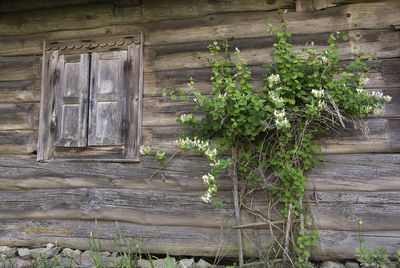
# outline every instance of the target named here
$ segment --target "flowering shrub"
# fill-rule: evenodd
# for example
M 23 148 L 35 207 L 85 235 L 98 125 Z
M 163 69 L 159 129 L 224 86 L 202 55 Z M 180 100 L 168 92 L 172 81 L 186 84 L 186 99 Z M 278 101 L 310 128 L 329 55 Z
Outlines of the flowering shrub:
M 300 52 L 293 52 L 286 21 L 282 20 L 283 24 L 279 27 L 270 26 L 269 32 L 278 40 L 274 45 L 275 51 L 271 53 L 273 63 L 265 65 L 266 73 L 262 87 L 256 88 L 251 82 L 252 74 L 239 49 L 232 50 L 227 42 L 214 42 L 209 46 L 210 56 L 206 58 L 212 67 L 212 95 L 203 95 L 194 89 L 194 84 L 191 79 L 189 83 L 196 109 L 203 111 L 203 117 L 197 120 L 191 113 L 178 116 L 177 122 L 187 127 L 196 128 L 196 137 L 183 136 L 174 143 L 183 151 L 194 150 L 208 158 L 212 170 L 202 179 L 209 188 L 202 197 L 203 201 L 209 203 L 213 201 L 218 189 L 218 179 L 225 170 L 235 165 L 238 177 L 243 181 L 252 184 L 261 183 L 283 206 L 281 212 L 283 221 L 292 233 L 295 229 L 289 223 L 299 218 L 304 212 L 302 205 L 306 183 L 305 172 L 311 168 L 314 163 L 313 152 L 321 149 L 312 143 L 316 134 L 338 127 L 345 127 L 345 122 L 354 122 L 371 115 L 392 98 L 379 92 L 371 92 L 363 87 L 369 82 L 365 75 L 368 70 L 365 60 L 369 58 L 363 55 L 343 67 L 339 65 L 337 38 L 348 39 L 340 32 L 332 33 L 328 41 L 329 47 L 323 51 L 314 47 L 312 42 Z M 317 242 L 318 233 L 306 230 L 303 224 L 294 241 L 297 267 L 310 267 L 308 247 Z M 233 155 L 228 157 L 226 153 L 231 151 Z

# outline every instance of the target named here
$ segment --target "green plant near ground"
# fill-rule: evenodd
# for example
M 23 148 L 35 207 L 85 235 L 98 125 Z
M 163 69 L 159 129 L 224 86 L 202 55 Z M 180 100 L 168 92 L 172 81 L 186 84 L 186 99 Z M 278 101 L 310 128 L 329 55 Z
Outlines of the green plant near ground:
M 385 248 L 381 245 L 376 249 L 370 249 L 366 246 L 362 245 L 367 241 L 361 237 L 361 230 L 362 220 L 360 219 L 358 223 L 358 235 L 357 239 L 359 242 L 360 247 L 356 248 L 356 253 L 357 261 L 361 263 L 359 264 L 363 267 L 389 268 L 396 268 L 396 263 L 390 260 L 390 256 Z M 397 258 L 399 265 L 400 263 L 400 250 L 398 250 L 394 257 Z
M 292 51 L 291 33 L 287 31 L 287 22 L 282 18 L 282 24 L 278 27 L 271 25 L 269 31 L 276 40 L 271 56 L 273 61 L 265 65 L 266 74 L 261 87 L 257 88 L 252 83 L 252 73 L 239 49 L 232 49 L 227 40 L 213 43 L 209 45 L 210 56 L 205 56 L 212 68 L 212 94 L 204 95 L 195 90 L 195 85 L 191 78 L 189 85 L 191 92 L 185 96 L 181 90 L 178 94 L 182 100 L 194 99 L 196 109 L 201 110 L 202 118 L 198 118 L 193 114 L 182 114 L 178 116 L 177 122 L 184 126 L 196 128 L 195 136 L 183 135 L 175 143 L 183 151 L 194 150 L 208 158 L 211 168 L 210 172 L 202 177 L 208 188 L 201 200 L 208 203 L 214 202 L 218 207 L 222 205 L 217 199 L 218 179 L 224 174 L 230 174 L 233 178 L 238 177 L 243 188 L 240 192 L 246 195 L 257 187 L 266 189 L 282 205 L 281 216 L 284 229 L 275 228 L 285 234 L 283 240 L 278 241 L 277 252 L 290 257 L 291 264 L 300 267 L 310 267 L 309 258 L 309 249 L 319 241 L 317 233 L 298 224 L 304 217 L 303 199 L 306 182 L 305 174 L 318 159 L 313 158 L 315 152 L 321 148 L 313 143 L 316 135 L 339 127 L 345 127 L 347 122 L 362 126 L 359 120 L 371 115 L 392 98 L 379 92 L 365 89 L 368 79 L 364 76 L 368 69 L 365 61 L 372 58 L 362 55 L 342 67 L 338 54 L 340 50 L 336 42 L 339 37 L 347 41 L 347 36 L 339 32 L 332 33 L 328 41 L 329 47 L 323 50 L 317 49 L 311 41 L 301 52 Z M 274 220 L 265 215 L 259 216 L 268 222 Z M 157 156 L 157 160 L 164 164 L 166 159 Z M 177 99 L 176 93 L 170 92 L 172 99 Z M 167 92 L 163 91 L 163 96 L 167 96 Z

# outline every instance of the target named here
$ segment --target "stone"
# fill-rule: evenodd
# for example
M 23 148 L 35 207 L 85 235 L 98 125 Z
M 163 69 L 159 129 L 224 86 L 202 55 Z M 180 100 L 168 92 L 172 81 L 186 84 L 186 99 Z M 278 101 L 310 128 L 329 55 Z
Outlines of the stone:
M 213 267 L 213 265 L 207 262 L 202 259 L 201 259 L 197 262 L 196 267 L 203 268 L 209 268 Z
M 31 256 L 35 259 L 36 259 L 41 255 L 44 257 L 48 258 L 52 258 L 53 257 L 60 252 L 61 249 L 57 247 L 53 247 L 55 248 L 38 248 L 30 250 Z
M 11 248 L 7 246 L 0 246 L 0 255 L 4 257 L 9 258 L 16 256 L 17 253 L 17 249 L 15 248 Z
M 15 258 L 10 259 L 10 263 L 12 263 L 11 267 L 10 265 L 9 267 L 16 268 L 29 268 L 34 266 L 34 260 L 30 259 L 26 260 L 18 257 L 13 257 Z
M 110 257 L 111 255 L 111 253 L 107 251 L 105 252 L 101 252 L 101 255 L 105 257 Z
M 62 255 L 68 259 L 72 262 L 76 264 L 80 264 L 81 260 L 81 251 L 77 249 L 75 250 L 73 250 L 69 248 L 64 248 L 62 252 Z
M 320 268 L 345 268 L 345 267 L 342 263 L 330 261 L 326 261 L 321 264 Z
M 51 248 L 55 247 L 55 245 L 51 243 L 48 243 L 46 246 L 46 248 Z
M 154 267 L 157 268 L 167 268 L 171 266 L 167 266 L 166 262 L 168 260 L 166 259 L 159 259 L 157 260 L 153 260 Z M 173 262 L 174 266 L 176 263 L 176 259 L 172 257 L 169 257 L 169 261 Z
M 111 257 L 116 258 L 120 257 L 120 253 L 118 252 L 113 252 L 111 255 Z
M 356 262 L 351 262 L 349 261 L 345 263 L 345 268 L 360 268 L 359 264 Z
M 194 267 L 195 263 L 195 262 L 193 258 L 189 259 L 183 259 L 178 262 L 178 268 L 190 268 Z
M 26 248 L 18 248 L 17 250 L 18 254 L 21 258 L 27 260 L 25 259 L 30 259 L 31 257 L 30 249 Z

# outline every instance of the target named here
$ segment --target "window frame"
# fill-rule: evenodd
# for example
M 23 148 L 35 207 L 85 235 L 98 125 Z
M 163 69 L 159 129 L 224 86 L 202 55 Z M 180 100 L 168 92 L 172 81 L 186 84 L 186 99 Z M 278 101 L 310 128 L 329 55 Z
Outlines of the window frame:
M 38 144 L 37 161 L 41 162 L 61 160 L 62 161 L 86 161 L 109 162 L 139 162 L 139 150 L 141 139 L 142 115 L 143 77 L 143 33 L 127 36 L 109 37 L 100 39 L 86 40 L 68 40 L 43 42 L 43 52 L 40 107 L 39 122 Z M 78 54 L 96 52 L 123 51 L 127 51 L 126 82 L 125 126 L 123 126 L 126 133 L 123 148 L 123 152 L 117 157 L 111 157 L 99 154 L 92 157 L 80 156 L 78 151 L 75 157 L 71 158 L 65 157 L 55 157 L 54 154 L 55 147 L 53 142 L 57 128 L 55 120 L 56 85 L 60 75 L 57 67 L 59 55 Z M 86 146 L 85 148 L 89 149 L 96 146 Z M 105 145 L 95 147 L 111 147 Z

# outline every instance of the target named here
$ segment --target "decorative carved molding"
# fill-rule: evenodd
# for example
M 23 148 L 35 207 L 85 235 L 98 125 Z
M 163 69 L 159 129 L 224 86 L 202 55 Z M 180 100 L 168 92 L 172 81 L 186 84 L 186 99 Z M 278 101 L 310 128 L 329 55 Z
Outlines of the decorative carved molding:
M 62 54 L 66 53 L 70 53 L 86 51 L 116 50 L 125 49 L 133 43 L 140 44 L 141 40 L 140 36 L 125 36 L 121 37 L 117 37 L 86 40 L 70 40 L 50 41 L 46 42 L 46 51 L 58 51 Z

